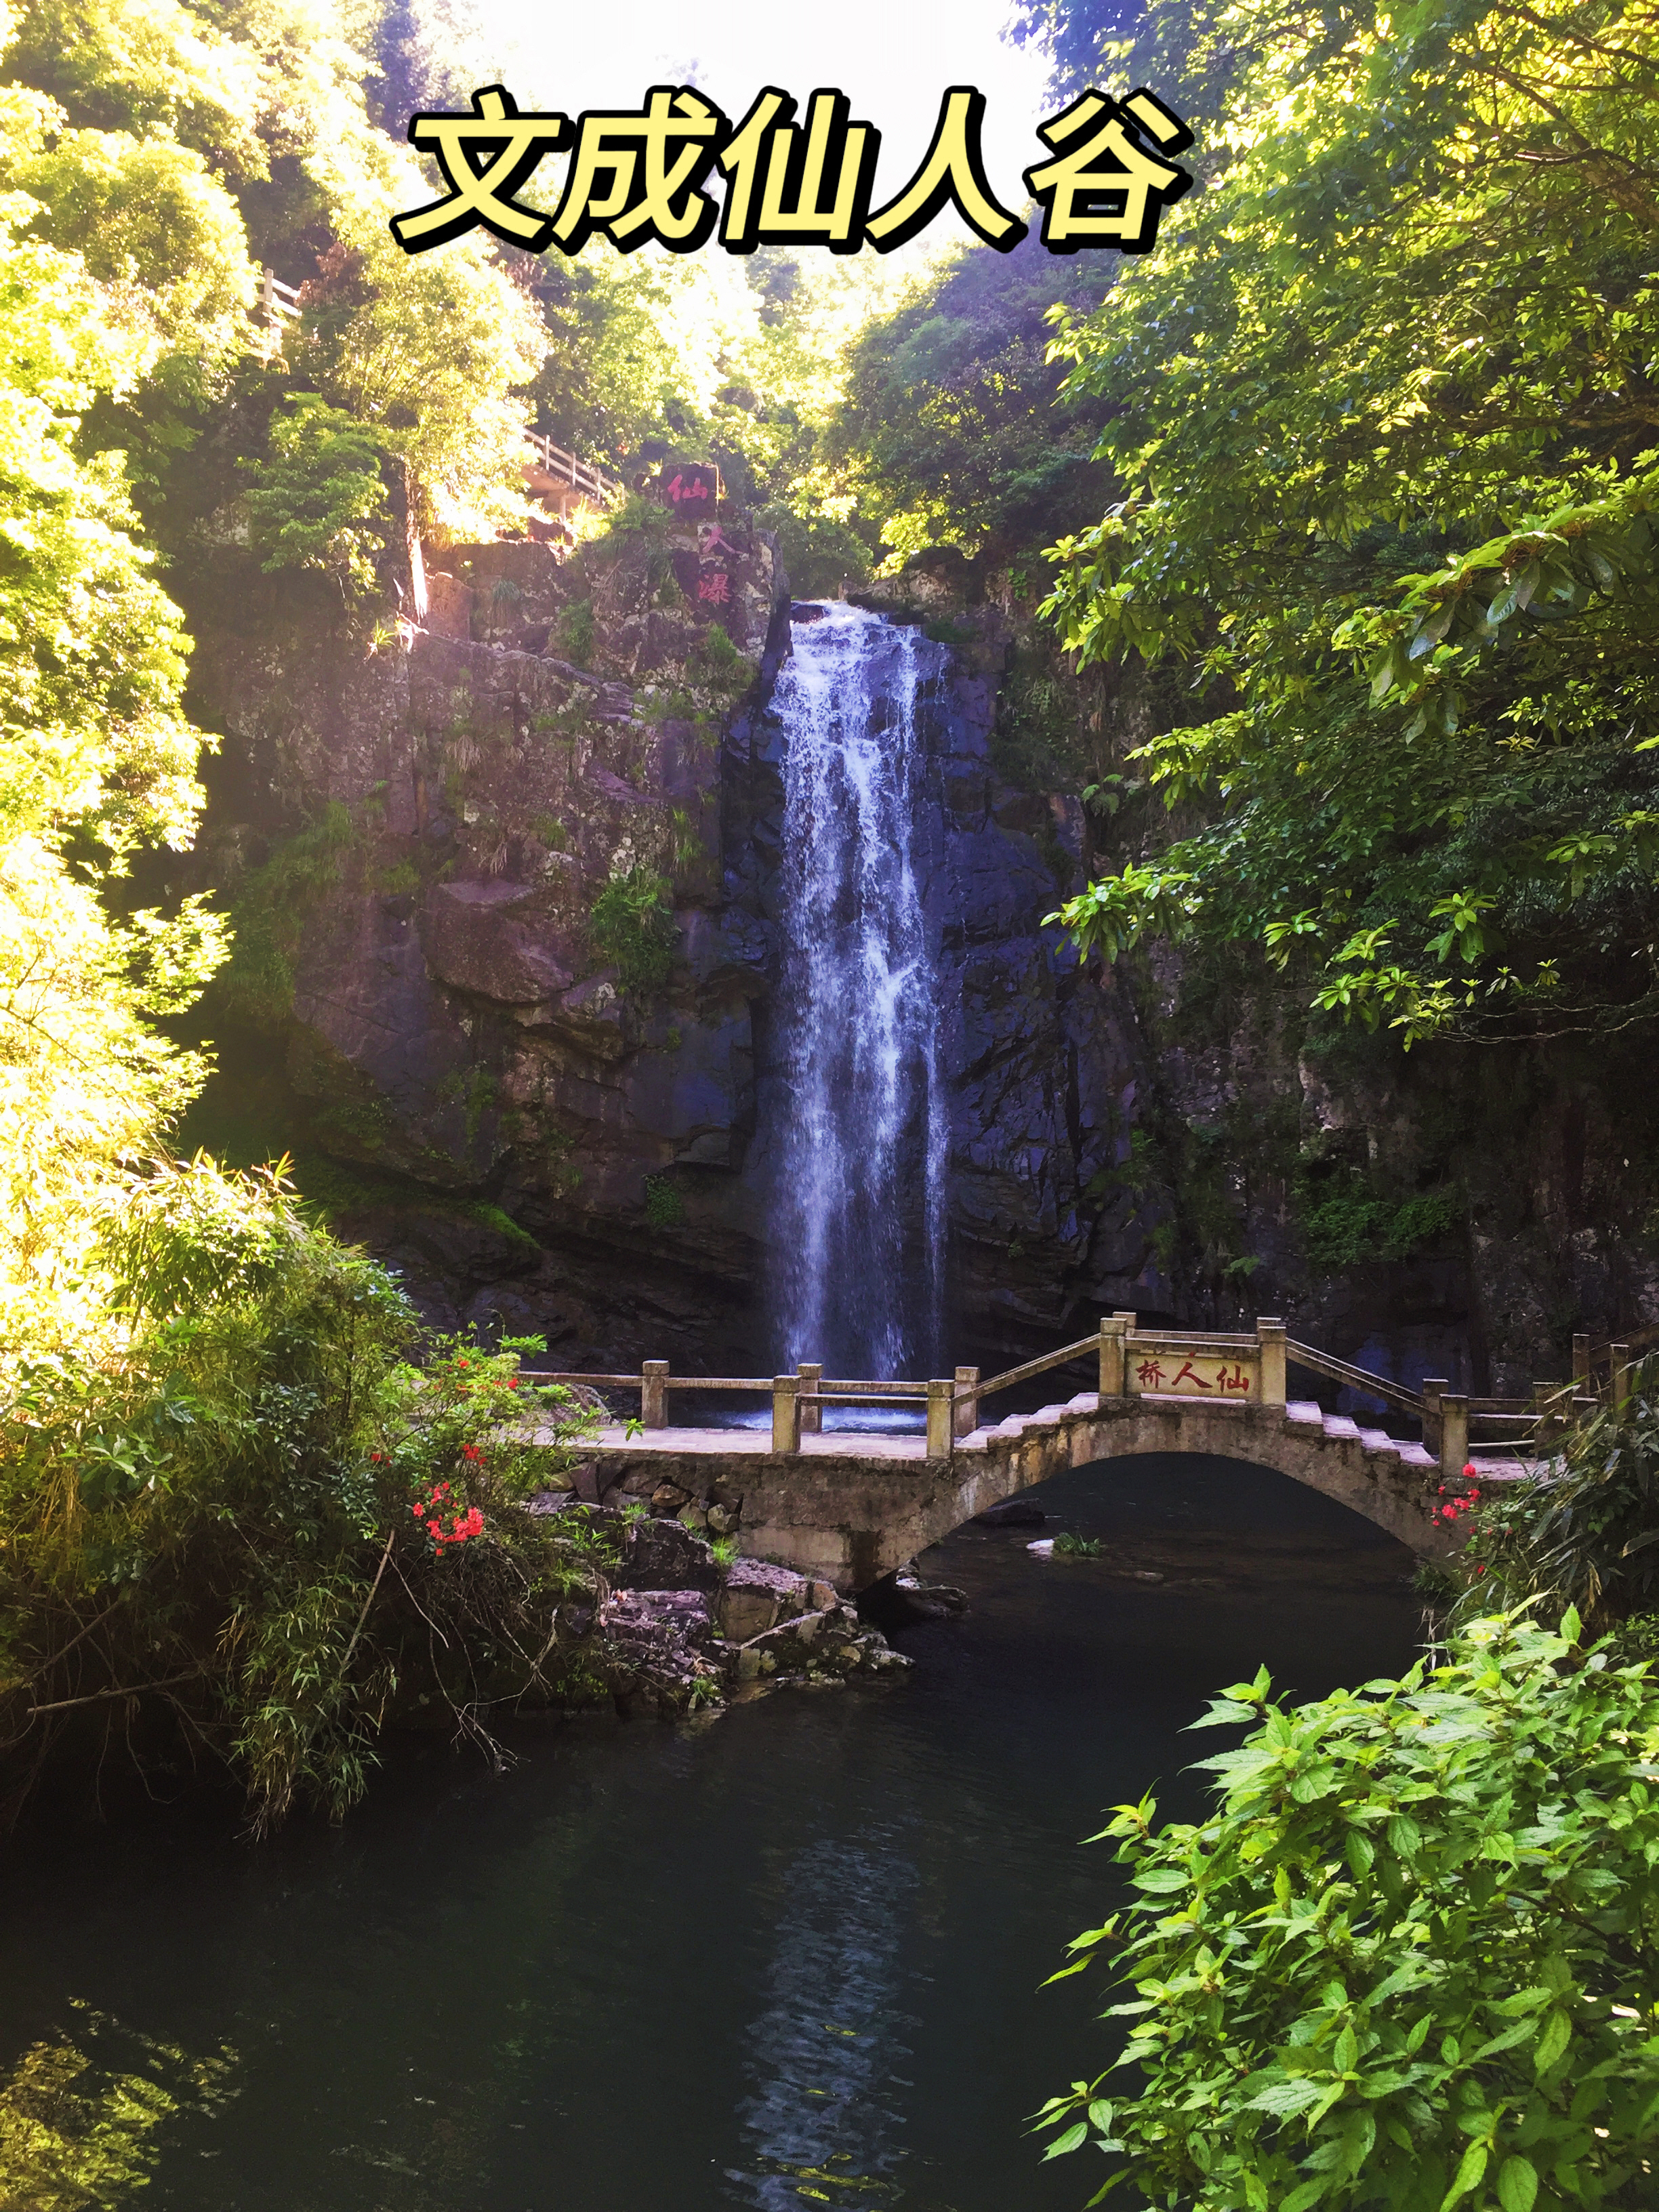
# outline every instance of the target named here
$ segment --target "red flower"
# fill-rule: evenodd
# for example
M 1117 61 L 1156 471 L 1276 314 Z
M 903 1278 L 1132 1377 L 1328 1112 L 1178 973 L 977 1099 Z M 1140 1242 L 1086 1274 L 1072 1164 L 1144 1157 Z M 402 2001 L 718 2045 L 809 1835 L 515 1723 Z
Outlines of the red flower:
M 1456 1508 L 1452 1505 L 1448 1505 L 1439 1510 L 1441 1517 L 1448 1521 L 1454 1520 L 1456 1516 Z
M 1487 1571 L 1484 1564 L 1476 1565 L 1475 1571 L 1477 1577 L 1483 1576 Z
M 1466 1480 L 1478 1475 L 1478 1468 L 1473 1461 L 1469 1461 L 1465 1463 L 1462 1472 Z

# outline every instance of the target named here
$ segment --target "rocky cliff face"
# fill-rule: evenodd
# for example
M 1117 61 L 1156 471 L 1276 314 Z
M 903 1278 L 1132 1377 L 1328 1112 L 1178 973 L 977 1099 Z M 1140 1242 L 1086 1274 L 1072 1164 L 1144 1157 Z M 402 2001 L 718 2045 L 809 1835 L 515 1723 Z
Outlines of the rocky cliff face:
M 428 623 L 366 655 L 361 643 L 207 640 L 202 655 L 216 686 L 204 705 L 228 735 L 203 860 L 210 880 L 230 878 L 244 951 L 215 1008 L 228 1077 L 208 1109 L 276 1127 L 345 1229 L 392 1260 L 435 1317 L 538 1331 L 573 1364 L 652 1350 L 726 1357 L 746 1340 L 759 1225 L 740 1173 L 754 1119 L 752 1000 L 764 991 L 763 953 L 723 891 L 722 747 L 740 737 L 781 647 L 783 585 L 769 542 L 729 525 L 713 566 L 692 532 L 647 531 L 583 568 L 534 543 L 456 549 L 428 581 Z M 697 599 L 701 568 L 722 578 L 719 599 Z
M 453 550 L 428 579 L 426 620 L 377 647 L 262 628 L 203 640 L 204 717 L 228 733 L 202 861 L 209 881 L 232 883 L 244 951 L 214 1013 L 227 1070 L 214 1109 L 289 1149 L 344 1228 L 395 1263 L 435 1319 L 544 1334 L 555 1364 L 602 1368 L 657 1356 L 704 1372 L 761 1372 L 776 1355 L 769 1305 L 779 1132 L 791 1101 L 775 1044 L 783 732 L 769 702 L 789 634 L 787 589 L 767 538 L 725 521 L 720 542 L 665 521 L 564 563 L 550 546 L 514 543 Z M 886 593 L 890 612 L 951 641 L 921 703 L 931 774 L 924 894 L 946 1006 L 954 1356 L 1000 1366 L 1118 1307 L 1207 1327 L 1260 1309 L 1285 1312 L 1294 1332 L 1412 1380 L 1426 1370 L 1498 1389 L 1560 1370 L 1565 1335 L 1659 1316 L 1659 1268 L 1627 1231 L 1632 1102 L 1612 1102 L 1601 1073 L 1554 1059 L 1514 1075 L 1446 1054 L 1306 1050 L 1301 1017 L 1251 971 L 1201 969 L 1162 952 L 1131 968 L 1084 970 L 1042 918 L 1113 852 L 1077 801 L 1008 782 L 997 766 L 998 691 L 1016 625 L 950 576 L 917 574 Z

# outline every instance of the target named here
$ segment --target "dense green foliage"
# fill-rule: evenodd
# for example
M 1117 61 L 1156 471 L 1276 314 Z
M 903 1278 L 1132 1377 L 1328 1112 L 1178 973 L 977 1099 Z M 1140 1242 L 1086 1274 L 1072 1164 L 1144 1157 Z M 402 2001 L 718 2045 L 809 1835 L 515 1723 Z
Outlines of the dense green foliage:
M 1107 413 L 1100 449 L 1122 488 L 1103 520 L 1061 541 L 1051 615 L 1079 657 L 1182 668 L 1188 699 L 1138 756 L 1182 818 L 1172 848 L 1133 864 L 1064 909 L 1079 939 L 1111 955 L 1145 930 L 1254 939 L 1333 1013 L 1415 1037 L 1447 1030 L 1501 1036 L 1629 1024 L 1659 1011 L 1650 940 L 1659 809 L 1655 641 L 1659 635 L 1654 246 L 1659 206 L 1659 23 L 1646 0 L 1559 0 L 1540 9 L 1496 0 L 1434 0 L 1390 15 L 1367 3 L 1285 13 L 1243 0 L 1189 7 L 1160 0 L 1125 68 L 1206 122 L 1197 159 L 1208 173 L 1092 316 L 1063 322 L 1071 386 Z
M 1050 94 L 1057 108 L 1085 88 L 1100 84 L 1110 70 L 1109 42 L 1119 40 L 1133 31 L 1140 11 L 1139 0 L 1018 0 L 1011 15 L 1009 33 L 1018 45 L 1034 44 L 1048 54 L 1051 65 Z
M 1042 2124 L 1061 2128 L 1049 2157 L 1097 2143 L 1115 2166 L 1102 2191 L 1172 2212 L 1292 2212 L 1372 2205 L 1397 2212 L 1544 2212 L 1650 2205 L 1659 2137 L 1659 2021 L 1652 1990 L 1659 1926 L 1659 1701 L 1644 1666 L 1620 1668 L 1583 1644 L 1571 1612 L 1555 1635 L 1510 1616 L 1471 1621 L 1441 1663 L 1288 1711 L 1272 1703 L 1266 1674 L 1215 1700 L 1203 1725 L 1255 1724 L 1243 1747 L 1202 1763 L 1218 1777 L 1222 1802 L 1201 1822 L 1154 1828 L 1152 1802 L 1118 1808 L 1108 1830 L 1137 1896 L 1127 1908 L 1073 1942 L 1075 1973 L 1107 1946 L 1132 1994 L 1107 2014 L 1129 2022 L 1121 2097 L 1106 2075 L 1050 2101 Z
M 106 296 L 76 256 L 17 234 L 33 220 L 34 204 L 19 195 L 0 204 L 0 1371 L 9 1372 L 26 1346 L 58 1346 L 96 1331 L 101 1301 L 87 1257 L 101 1218 L 106 1168 L 181 1104 L 201 1079 L 201 1063 L 166 1042 L 148 1018 L 184 1004 L 221 953 L 219 931 L 196 902 L 173 914 L 142 910 L 118 926 L 99 897 L 145 844 L 188 844 L 201 799 L 192 773 L 200 738 L 179 711 L 185 644 L 177 611 L 156 585 L 135 537 L 118 456 L 77 452 L 77 419 L 93 398 L 141 371 L 149 348 L 144 337 L 111 322 Z
M 194 773 L 204 738 L 181 709 L 190 642 L 167 582 L 217 609 L 287 589 L 301 624 L 386 610 L 415 531 L 480 533 L 522 518 L 521 434 L 548 337 L 536 303 L 495 257 L 471 244 L 412 263 L 386 236 L 386 212 L 419 195 L 419 167 L 366 113 L 360 62 L 334 9 L 44 0 L 0 21 L 0 1796 L 14 1808 L 58 1748 L 177 1761 L 180 1745 L 226 1763 L 264 1828 L 302 1799 L 338 1812 L 360 1791 L 377 1730 L 389 1713 L 450 1712 L 473 1735 L 493 1698 L 549 1694 L 553 1607 L 590 1577 L 579 1516 L 554 1535 L 522 1504 L 561 1455 L 532 1450 L 508 1381 L 517 1352 L 429 1342 L 391 1276 L 329 1237 L 276 1176 L 170 1159 L 168 1142 L 210 1066 L 158 1024 L 188 1010 L 226 955 L 226 928 L 198 897 L 146 908 L 131 886 L 145 853 L 189 846 L 204 799 Z M 248 872 L 236 958 L 220 1006 L 265 1018 L 288 1011 L 290 956 L 310 900 L 338 876 L 356 828 L 335 805 Z M 256 261 L 305 286 L 301 319 L 272 326 L 254 309 Z M 562 1401 L 538 1413 L 580 1434 Z
M 1392 1199 L 1374 1189 L 1356 1170 L 1326 1178 L 1322 1188 L 1309 1189 L 1298 1210 L 1310 1261 L 1320 1266 L 1350 1266 L 1366 1261 L 1402 1260 L 1455 1229 L 1464 1212 L 1457 1192 L 1449 1190 L 1426 1191 L 1401 1200 Z

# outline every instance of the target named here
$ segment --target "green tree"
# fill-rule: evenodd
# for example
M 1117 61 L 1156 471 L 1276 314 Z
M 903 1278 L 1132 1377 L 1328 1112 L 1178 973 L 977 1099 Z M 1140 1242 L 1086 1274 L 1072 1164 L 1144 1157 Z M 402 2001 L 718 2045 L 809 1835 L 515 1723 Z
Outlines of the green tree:
M 894 554 L 908 555 L 933 544 L 951 544 L 994 561 L 1036 546 L 1097 511 L 1111 488 L 1111 475 L 1091 459 L 1105 412 L 1086 392 L 1062 398 L 1063 372 L 1048 363 L 1048 312 L 1057 302 L 1085 313 L 1097 301 L 1101 280 L 1086 261 L 1059 262 L 1030 238 L 1006 257 L 986 248 L 967 248 L 907 303 L 867 324 L 849 349 L 846 396 L 825 432 L 825 458 L 856 495 L 858 509 Z
M 385 230 L 386 203 L 340 209 L 337 219 L 342 243 L 323 258 L 318 276 L 305 287 L 301 333 L 287 345 L 296 374 L 315 378 L 324 397 L 349 415 L 404 466 L 413 517 L 424 532 L 445 540 L 475 538 L 524 520 L 522 465 L 528 388 L 545 357 L 547 340 L 534 301 L 476 240 L 456 240 L 441 254 L 406 257 Z
M 148 1016 L 178 1010 L 221 955 L 218 926 L 192 902 L 172 920 L 148 912 L 118 926 L 99 900 L 100 887 L 143 844 L 188 845 L 202 798 L 193 774 L 201 738 L 179 711 L 186 647 L 177 611 L 148 573 L 149 561 L 133 538 L 118 455 L 76 453 L 78 417 L 95 392 L 121 379 L 137 356 L 131 334 L 108 321 L 100 294 L 77 258 L 16 235 L 32 206 L 14 198 L 0 227 L 0 1368 L 23 1346 L 97 1326 L 100 1294 L 82 1262 L 99 1217 L 101 1182 L 115 1158 L 145 1144 L 200 1083 L 202 1062 L 167 1042 Z
M 1061 324 L 1071 385 L 1107 411 L 1100 450 L 1123 489 L 1103 521 L 1061 540 L 1051 615 L 1079 659 L 1186 664 L 1190 706 L 1139 755 L 1181 820 L 1159 875 L 1189 878 L 1189 895 L 1144 925 L 1257 941 L 1332 1013 L 1414 1037 L 1448 1029 L 1494 1036 L 1633 1022 L 1659 1012 L 1650 918 L 1659 835 L 1658 412 L 1649 370 L 1659 319 L 1651 261 L 1659 216 L 1659 18 L 1635 0 L 1467 1 L 1385 15 L 1367 4 L 1285 17 L 1249 0 L 1180 9 L 1158 0 L 1129 73 L 1159 52 L 1185 55 L 1165 94 L 1211 120 L 1197 155 L 1207 184 L 1176 210 L 1156 252 L 1127 272 L 1092 316 Z M 1082 942 L 1137 898 L 1126 877 L 1062 910 Z
M 1136 1894 L 1128 1906 L 1073 1943 L 1074 1974 L 1108 1945 L 1131 1995 L 1106 2015 L 1127 2021 L 1125 2094 L 1112 2097 L 1109 2074 L 1049 2101 L 1041 2124 L 1060 2128 L 1049 2158 L 1097 2143 L 1115 2166 L 1095 2201 L 1126 2183 L 1139 2202 L 1181 2212 L 1297 2212 L 1373 2206 L 1401 2212 L 1546 2212 L 1650 2205 L 1659 2136 L 1659 1701 L 1644 1666 L 1621 1668 L 1582 1642 L 1571 1612 L 1554 1636 L 1512 1616 L 1470 1622 L 1441 1663 L 1288 1711 L 1273 1703 L 1266 1672 L 1212 1703 L 1204 1725 L 1255 1724 L 1243 1747 L 1202 1763 L 1218 1777 L 1222 1802 L 1204 1820 L 1154 1830 L 1152 1802 L 1118 1808 L 1108 1830 Z
M 136 137 L 125 131 L 63 131 L 60 115 L 44 106 L 31 118 L 16 93 L 8 95 L 13 127 L 5 131 L 5 181 L 38 203 L 32 229 L 53 245 L 76 252 L 102 289 L 108 314 L 129 321 L 148 343 L 146 367 L 163 355 L 219 361 L 248 339 L 246 314 L 255 288 L 239 207 L 196 151 L 164 140 Z
M 1141 0 L 1019 0 L 1011 16 L 1008 34 L 1018 46 L 1036 45 L 1048 54 L 1051 64 L 1050 94 L 1057 107 L 1088 88 L 1098 85 L 1111 69 L 1111 46 L 1132 33 L 1141 11 Z
M 580 1440 L 588 1425 L 565 1393 L 520 1385 L 515 1369 L 529 1339 L 489 1352 L 469 1341 L 425 1341 L 420 1370 L 404 1360 L 419 1342 L 418 1316 L 386 1271 L 319 1230 L 273 1174 L 229 1176 L 203 1157 L 185 1164 L 155 1161 L 123 1178 L 98 1240 L 106 1276 L 106 1336 L 95 1360 L 25 1362 L 0 1413 L 0 1771 L 24 1787 L 57 1739 L 120 1695 L 179 1717 L 187 1741 L 208 1743 L 246 1785 L 255 1831 L 267 1830 L 301 1802 L 340 1815 L 363 1791 L 378 1735 L 402 1681 L 413 1698 L 451 1705 L 462 1729 L 487 1743 L 477 1708 L 484 1698 L 550 1690 L 551 1605 L 584 1579 L 580 1548 L 525 1510 L 526 1497 L 563 1462 L 529 1439 L 526 1418 Z

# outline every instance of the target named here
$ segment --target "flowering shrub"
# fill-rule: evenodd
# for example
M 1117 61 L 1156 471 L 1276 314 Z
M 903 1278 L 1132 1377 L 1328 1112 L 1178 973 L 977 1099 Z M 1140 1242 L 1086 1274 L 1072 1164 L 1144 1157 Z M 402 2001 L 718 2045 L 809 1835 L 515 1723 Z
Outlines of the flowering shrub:
M 463 1511 L 453 1498 L 449 1483 L 434 1484 L 427 1497 L 416 1498 L 410 1510 L 433 1542 L 434 1555 L 441 1554 L 445 1546 L 462 1543 L 483 1533 L 484 1516 L 477 1504 Z M 483 1456 L 469 1447 L 473 1457 Z M 448 1526 L 445 1526 L 445 1515 L 448 1515 Z
M 1072 1943 L 1075 1974 L 1109 1946 L 1125 1996 L 1105 2016 L 1127 2026 L 1121 2095 L 1108 2095 L 1109 2073 L 1049 2101 L 1037 2125 L 1060 2130 L 1049 2158 L 1093 2144 L 1114 2166 L 1095 2203 L 1125 2181 L 1128 2202 L 1188 2212 L 1455 2212 L 1651 2207 L 1659 2141 L 1659 2006 L 1654 1996 L 1659 1904 L 1659 1697 L 1644 1666 L 1614 1667 L 1570 1610 L 1555 1636 L 1512 1615 L 1474 1620 L 1454 1639 L 1446 1664 L 1288 1710 L 1272 1703 L 1267 1674 L 1224 1692 L 1199 1726 L 1255 1724 L 1242 1747 L 1201 1763 L 1217 1776 L 1222 1802 L 1201 1823 L 1153 1828 L 1154 1803 L 1118 1807 L 1109 1827 L 1133 1900 Z
M 1434 1509 L 1434 1517 L 1447 1522 L 1455 1522 L 1462 1516 L 1474 1510 L 1481 1500 L 1477 1480 L 1479 1470 L 1474 1462 L 1465 1462 L 1462 1475 L 1469 1486 L 1463 1492 L 1449 1491 L 1445 1484 L 1438 1486 L 1437 1496 L 1445 1502 Z
M 567 1392 L 526 1384 L 517 1368 L 535 1339 L 488 1350 L 467 1340 L 425 1339 L 410 1304 L 385 1271 L 312 1226 L 279 1182 L 255 1191 L 203 1170 L 188 1171 L 196 1232 L 155 1250 L 137 1200 L 126 1346 L 82 1378 L 52 1372 L 19 1391 L 0 1427 L 0 1782 L 21 1796 L 60 1733 L 79 1729 L 95 1758 L 104 1722 L 139 1705 L 174 1719 L 192 1756 L 204 1743 L 244 1780 L 254 1828 L 269 1828 L 302 1797 L 339 1814 L 365 1788 L 379 1729 L 399 1709 L 451 1708 L 476 1739 L 486 1702 L 541 1686 L 558 1598 L 604 1570 L 570 1537 L 524 1510 L 527 1495 L 579 1449 L 592 1422 Z M 130 1732 L 139 1747 L 159 1739 L 153 1729 Z
M 1624 1403 L 1603 1409 L 1567 1438 L 1561 1459 L 1541 1479 L 1499 1485 L 1459 1510 L 1468 1515 L 1468 1534 L 1461 1552 L 1449 1565 L 1462 1585 L 1453 1615 L 1534 1601 L 1538 1619 L 1553 1623 L 1571 1606 L 1600 1632 L 1659 1607 L 1659 1358 L 1650 1358 L 1635 1370 Z
M 544 1349 L 540 1339 L 508 1339 L 493 1353 L 466 1337 L 436 1340 L 423 1364 L 402 1366 L 393 1376 L 380 1461 L 404 1486 L 405 1495 L 425 1508 L 422 1520 L 442 1519 L 445 1544 L 455 1541 L 453 1523 L 482 1505 L 515 1505 L 543 1482 L 548 1471 L 546 1444 L 534 1441 L 534 1432 L 562 1431 L 578 1443 L 591 1427 L 566 1389 L 526 1383 L 518 1370 L 520 1353 Z M 481 1533 L 482 1522 L 459 1540 Z

